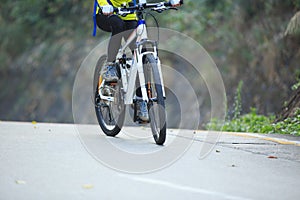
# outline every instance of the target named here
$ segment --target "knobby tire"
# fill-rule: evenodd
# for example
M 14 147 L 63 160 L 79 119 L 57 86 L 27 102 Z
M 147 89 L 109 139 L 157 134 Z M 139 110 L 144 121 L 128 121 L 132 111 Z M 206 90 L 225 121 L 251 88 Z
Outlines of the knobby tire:
M 95 110 L 98 122 L 101 128 L 105 135 L 113 137 L 117 135 L 120 132 L 124 122 L 125 114 L 125 107 L 124 103 L 120 100 L 121 101 L 118 101 L 120 108 L 121 106 L 120 112 L 118 116 L 113 116 L 113 113 L 111 105 L 112 104 L 108 105 L 100 98 L 98 91 L 98 86 L 99 78 L 102 67 L 103 67 L 107 57 L 105 56 L 101 56 L 98 61 L 94 72 L 94 76 L 93 89 L 95 95 L 94 98 Z M 121 98 L 120 95 L 121 95 L 120 86 L 121 82 L 118 82 L 117 89 L 118 87 L 118 91 L 117 97 L 115 94 L 114 98 Z
M 146 84 L 150 81 L 151 85 L 155 87 L 154 89 L 152 88 L 152 95 L 154 95 L 154 98 L 150 96 L 148 91 L 148 98 L 151 99 L 148 104 L 149 115 L 150 119 L 150 124 L 154 140 L 155 140 L 156 144 L 161 145 L 163 145 L 166 139 L 166 118 L 165 103 L 165 99 L 163 95 L 162 80 L 161 80 L 159 71 L 156 59 L 154 57 L 152 54 L 147 54 L 149 55 L 145 55 L 144 62 L 144 66 L 148 69 L 144 69 Z M 147 90 L 149 90 L 148 86 L 147 85 Z

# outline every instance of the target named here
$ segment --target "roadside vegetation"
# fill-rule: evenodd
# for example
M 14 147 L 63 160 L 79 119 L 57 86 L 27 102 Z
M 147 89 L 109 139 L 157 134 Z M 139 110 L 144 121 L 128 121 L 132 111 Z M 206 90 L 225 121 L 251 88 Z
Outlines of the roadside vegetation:
M 250 113 L 242 115 L 237 118 L 232 119 L 228 119 L 223 123 L 214 120 L 205 127 L 210 130 L 215 130 L 229 132 L 243 132 L 258 133 L 277 134 L 288 134 L 298 136 L 300 136 L 300 109 L 296 110 L 294 117 L 289 117 L 282 121 L 278 122 L 274 122 L 275 118 L 274 116 L 269 116 L 261 115 L 257 114 L 256 110 L 252 109 Z
M 266 116 L 257 114 L 257 110 L 255 108 L 251 108 L 251 112 L 246 114 L 242 114 L 242 108 L 241 101 L 242 103 L 241 94 L 243 83 L 244 82 L 240 82 L 236 92 L 234 106 L 233 104 L 233 108 L 232 119 L 229 114 L 225 122 L 221 122 L 216 120 L 212 120 L 211 122 L 207 124 L 206 128 L 210 130 L 215 130 L 229 132 L 248 132 L 252 133 L 281 134 L 288 134 L 296 136 L 300 136 L 300 108 L 298 107 L 294 108 L 293 113 L 290 113 L 290 115 L 283 119 L 281 119 L 273 115 Z M 292 87 L 294 91 L 295 90 L 299 89 L 299 85 L 300 81 Z
M 200 43 L 207 51 L 215 62 L 222 76 L 226 88 L 228 103 L 228 115 L 222 127 L 223 131 L 240 131 L 270 133 L 281 133 L 299 135 L 300 91 L 300 70 L 299 66 L 300 54 L 300 0 L 196 0 L 186 0 L 179 12 L 169 11 L 161 15 L 156 14 L 160 27 L 172 29 L 183 33 Z M 2 0 L 0 8 L 0 101 L 0 120 L 44 121 L 51 122 L 73 122 L 72 107 L 72 90 L 75 76 L 81 63 L 88 53 L 98 44 L 109 37 L 108 33 L 99 30 L 95 38 L 91 36 L 93 25 L 92 17 L 93 7 L 93 1 L 67 0 L 28 0 L 16 1 Z M 210 101 L 205 99 L 200 107 L 203 116 L 202 127 L 209 122 Z M 211 122 L 207 125 L 211 128 L 220 129 L 219 123 Z M 196 91 L 198 96 L 205 98 L 210 95 L 202 91 Z M 202 83 L 198 82 L 192 84 L 196 87 Z M 160 0 L 148 0 L 148 2 L 157 2 Z M 174 116 L 178 114 L 174 112 L 169 115 Z M 182 66 L 176 66 L 183 70 Z M 187 79 L 192 80 L 193 76 Z

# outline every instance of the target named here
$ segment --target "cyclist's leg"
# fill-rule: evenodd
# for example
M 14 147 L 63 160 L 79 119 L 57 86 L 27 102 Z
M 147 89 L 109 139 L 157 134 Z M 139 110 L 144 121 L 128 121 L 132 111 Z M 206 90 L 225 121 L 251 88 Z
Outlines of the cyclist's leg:
M 112 33 L 112 37 L 110 39 L 108 46 L 108 54 L 107 63 L 104 65 L 107 67 L 104 67 L 102 72 L 105 80 L 110 82 L 114 82 L 118 80 L 117 71 L 114 62 L 119 49 L 121 44 L 122 34 L 121 34 L 124 30 L 124 24 L 123 20 L 116 15 L 107 16 L 99 14 L 96 17 L 98 27 L 103 30 Z
M 124 22 L 121 18 L 116 15 L 107 16 L 100 14 L 99 13 L 96 17 L 97 24 L 100 29 L 107 32 L 111 32 L 112 33 L 112 37 L 110 39 L 108 46 L 108 57 L 107 61 L 109 62 L 113 62 L 114 61 L 119 49 L 121 44 L 122 34 L 119 33 L 122 33 L 125 29 Z
M 149 116 L 147 107 L 147 103 L 141 100 L 142 98 L 142 94 L 141 89 L 139 86 L 136 90 L 136 96 L 140 99 L 137 103 L 138 115 L 139 119 L 143 121 L 147 121 L 149 120 Z M 138 23 L 136 20 L 127 20 L 125 21 L 124 22 L 125 30 L 123 34 L 123 37 L 127 40 L 130 35 L 135 29 L 137 27 Z M 129 46 L 129 47 L 133 52 L 134 48 L 134 40 Z M 136 80 L 136 85 L 140 85 L 139 83 L 139 79 Z
M 125 31 L 124 26 L 124 22 L 120 17 L 116 15 L 113 15 L 108 18 L 112 31 L 112 35 L 108 46 L 108 62 L 114 62 L 119 49 L 121 44 L 122 36 L 122 32 Z
M 138 117 L 141 121 L 148 122 L 149 120 L 149 115 L 148 111 L 147 104 L 146 102 L 142 100 L 142 96 L 141 87 L 139 87 L 136 89 L 137 103 L 137 113 Z M 140 84 L 139 78 L 137 78 L 136 81 L 136 85 L 139 86 Z
M 136 20 L 127 20 L 125 21 L 124 22 L 124 27 L 126 31 L 125 31 L 123 35 L 126 40 L 127 40 L 130 35 L 135 29 L 137 27 L 138 23 Z M 133 41 L 129 46 L 129 47 L 133 52 L 134 48 L 134 42 L 136 41 Z
M 124 22 L 124 26 L 126 31 L 124 31 L 123 35 L 126 40 L 127 40 L 130 35 L 135 29 L 137 27 L 138 23 L 136 20 L 125 20 Z M 141 97 L 142 97 L 141 89 L 140 87 L 136 89 L 136 96 Z M 134 48 L 134 42 L 136 41 L 133 41 L 129 46 L 129 47 L 133 52 Z M 139 81 L 137 78 L 136 85 L 139 85 Z

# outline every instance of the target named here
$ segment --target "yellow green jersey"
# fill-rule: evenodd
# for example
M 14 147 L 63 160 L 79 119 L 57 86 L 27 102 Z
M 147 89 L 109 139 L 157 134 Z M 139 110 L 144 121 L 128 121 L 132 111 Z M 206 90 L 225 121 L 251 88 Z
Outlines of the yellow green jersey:
M 122 4 L 123 6 L 125 2 L 127 6 L 129 2 L 132 2 L 132 0 L 97 0 L 97 2 L 100 7 L 106 5 L 111 5 L 115 7 L 122 7 Z M 128 14 L 128 15 L 124 17 L 120 16 L 121 19 L 126 20 L 137 20 L 136 14 Z M 96 14 L 97 13 L 99 13 L 99 8 L 98 6 Z

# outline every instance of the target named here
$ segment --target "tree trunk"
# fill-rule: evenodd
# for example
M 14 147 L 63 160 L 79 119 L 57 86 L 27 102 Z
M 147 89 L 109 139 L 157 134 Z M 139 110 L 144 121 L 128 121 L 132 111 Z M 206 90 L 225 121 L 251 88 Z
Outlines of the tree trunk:
M 276 122 L 283 121 L 284 119 L 293 117 L 295 114 L 297 109 L 300 109 L 300 87 L 298 87 L 298 88 L 294 93 L 287 103 L 286 104 L 286 105 L 282 110 L 279 116 L 277 116 Z
M 285 58 L 285 63 L 287 60 L 290 65 L 297 65 L 299 64 L 300 54 L 300 22 L 300 11 L 299 11 L 292 17 L 288 25 L 284 35 L 284 46 L 282 54 Z M 294 116 L 297 109 L 300 109 L 300 87 L 298 87 L 292 94 L 290 99 L 286 102 L 281 112 L 277 117 L 276 122 L 282 121 L 287 118 L 292 117 Z

